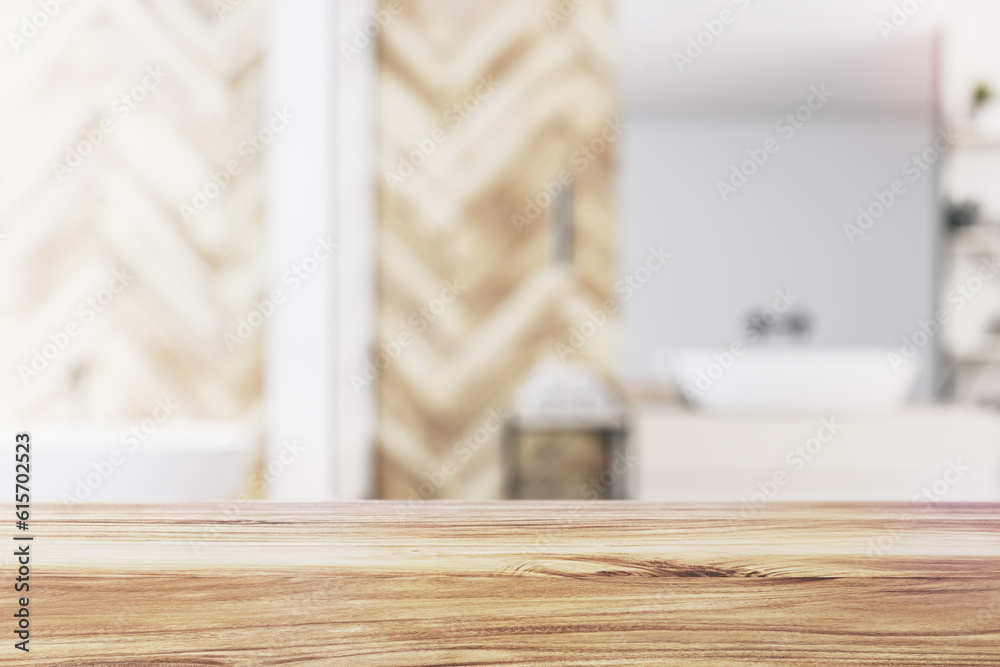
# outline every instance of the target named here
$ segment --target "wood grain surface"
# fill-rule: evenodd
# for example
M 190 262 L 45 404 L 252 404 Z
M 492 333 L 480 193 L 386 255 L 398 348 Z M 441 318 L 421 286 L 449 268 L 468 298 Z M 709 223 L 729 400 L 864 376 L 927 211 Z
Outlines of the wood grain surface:
M 2 665 L 220 665 L 674 665 L 678 666 L 841 665 L 1000 665 L 1000 505 L 773 505 L 743 518 L 735 507 L 666 505 L 622 502 L 554 503 L 362 502 L 324 505 L 224 504 L 35 508 L 33 518 L 30 655 L 13 649 L 13 559 L 5 559 Z

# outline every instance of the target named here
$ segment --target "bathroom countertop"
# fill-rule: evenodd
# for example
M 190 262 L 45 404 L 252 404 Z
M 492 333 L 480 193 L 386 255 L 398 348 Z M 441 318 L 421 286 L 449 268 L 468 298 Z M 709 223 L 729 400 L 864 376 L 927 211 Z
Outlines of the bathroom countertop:
M 1000 505 L 783 505 L 775 503 L 740 517 L 738 507 L 612 502 L 569 503 L 355 502 L 296 505 L 249 503 L 124 506 L 34 507 L 28 535 L 30 547 L 30 653 L 14 649 L 14 593 L 5 594 L 3 665 L 213 665 L 654 665 L 731 667 L 757 665 L 1000 665 Z M 12 586 L 15 560 L 7 554 L 3 572 Z

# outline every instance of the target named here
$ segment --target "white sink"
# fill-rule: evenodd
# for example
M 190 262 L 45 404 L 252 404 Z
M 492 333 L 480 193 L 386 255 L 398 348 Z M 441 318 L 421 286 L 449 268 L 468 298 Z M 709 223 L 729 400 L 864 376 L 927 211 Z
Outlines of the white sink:
M 727 350 L 685 349 L 661 356 L 655 365 L 658 371 L 669 374 L 695 406 L 711 411 L 875 411 L 903 406 L 912 394 L 920 369 L 919 358 L 894 368 L 889 361 L 889 353 L 898 354 L 898 350 L 874 348 L 833 348 L 757 347 L 745 349 L 740 356 L 733 355 Z

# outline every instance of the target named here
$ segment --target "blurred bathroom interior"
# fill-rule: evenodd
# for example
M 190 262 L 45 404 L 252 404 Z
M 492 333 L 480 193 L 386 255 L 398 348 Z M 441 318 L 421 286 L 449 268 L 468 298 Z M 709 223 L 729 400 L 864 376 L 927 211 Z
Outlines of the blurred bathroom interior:
M 941 502 L 1000 501 L 1000 251 L 1000 7 L 985 0 L 847 0 L 804 3 L 785 0 L 139 0 L 117 3 L 11 0 L 0 7 L 0 92 L 0 424 L 34 435 L 36 500 L 67 503 L 232 500 L 628 499 L 735 503 L 744 513 L 783 500 Z

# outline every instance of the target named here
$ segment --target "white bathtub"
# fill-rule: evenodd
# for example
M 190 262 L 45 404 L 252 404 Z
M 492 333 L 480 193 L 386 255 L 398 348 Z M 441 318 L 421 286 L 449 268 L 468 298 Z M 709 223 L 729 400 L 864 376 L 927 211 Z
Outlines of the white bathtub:
M 28 431 L 31 435 L 31 502 L 169 502 L 233 498 L 246 489 L 258 456 L 257 433 L 251 426 L 231 422 L 188 421 L 159 424 L 150 435 L 142 434 L 140 423 L 128 422 L 98 426 L 42 425 L 3 429 L 11 454 L 2 472 L 11 480 L 7 488 L 13 488 L 13 445 L 15 432 Z

